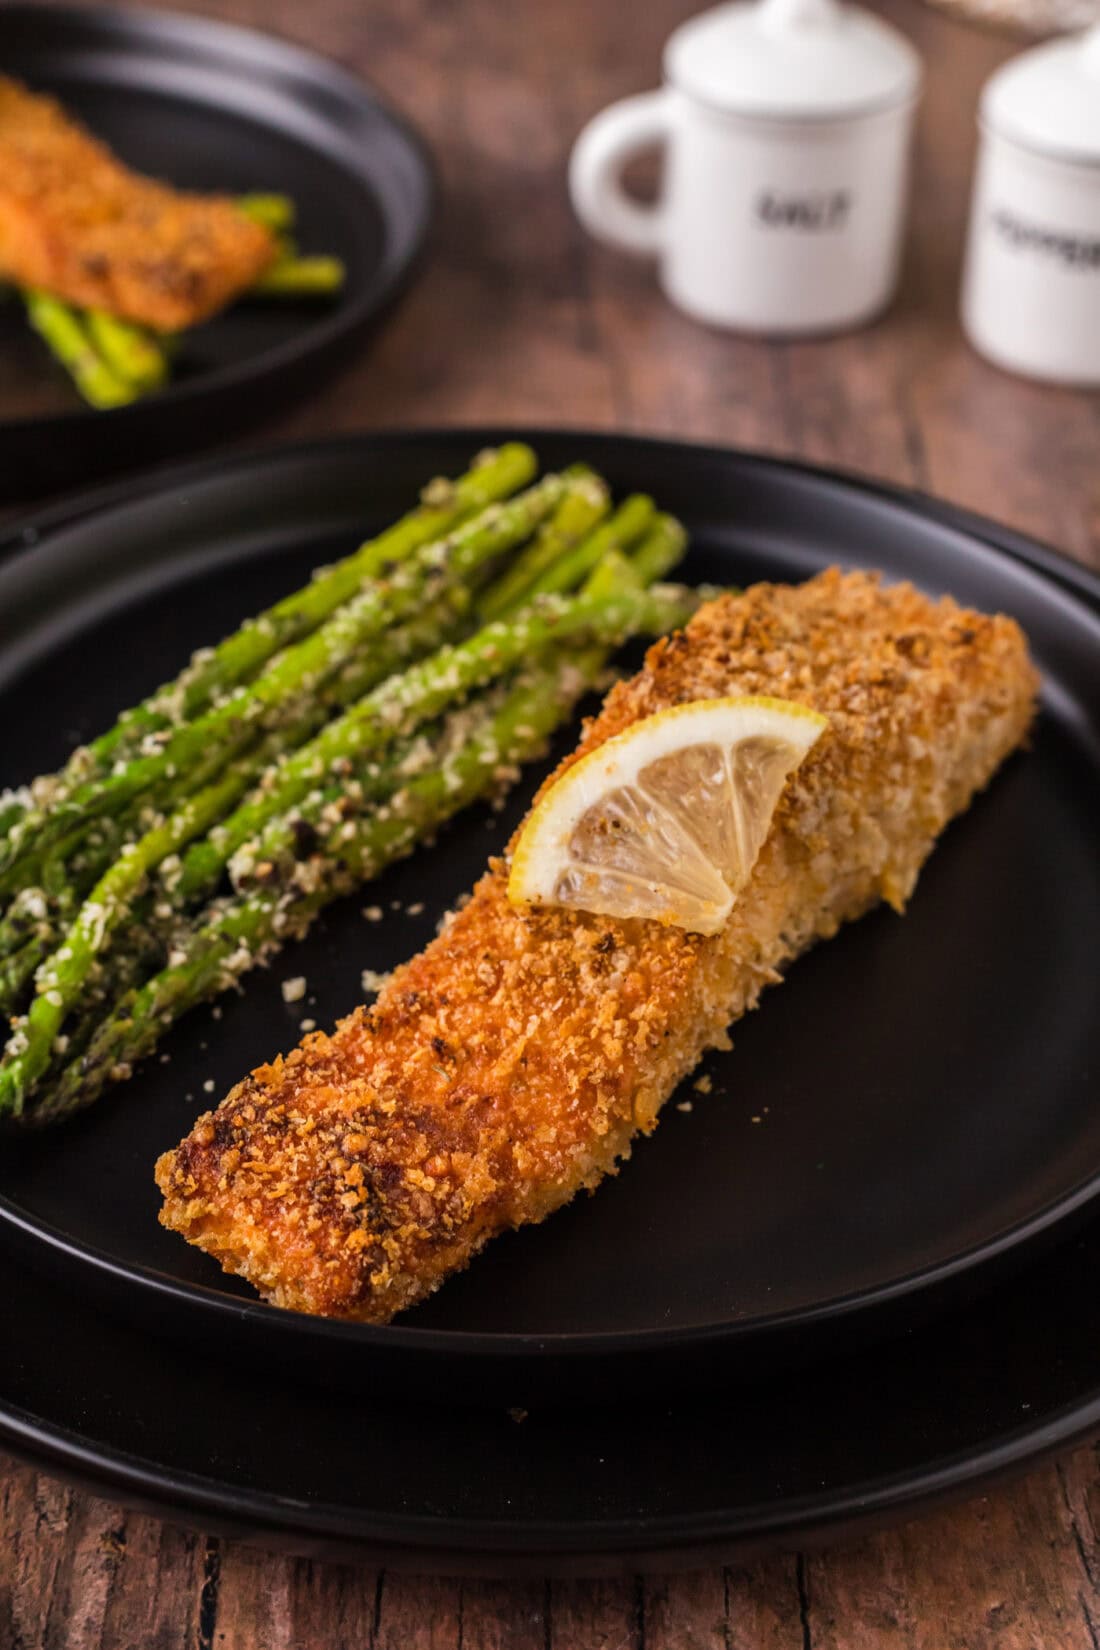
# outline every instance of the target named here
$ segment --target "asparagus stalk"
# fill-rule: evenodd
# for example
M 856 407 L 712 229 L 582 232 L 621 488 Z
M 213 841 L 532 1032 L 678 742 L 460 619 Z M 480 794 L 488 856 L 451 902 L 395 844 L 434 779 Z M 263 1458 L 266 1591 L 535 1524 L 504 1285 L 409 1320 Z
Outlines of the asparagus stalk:
M 681 560 L 687 545 L 687 534 L 682 524 L 669 514 L 658 514 L 646 535 L 632 551 L 630 557 L 631 565 L 644 584 L 650 584 L 666 577 Z
M 53 932 L 51 928 L 43 934 L 34 933 L 30 935 L 0 963 L 0 1016 L 8 1016 L 13 1013 L 21 1001 L 27 986 L 39 965 L 53 948 Z
M 272 656 L 311 633 L 364 585 L 531 480 L 537 467 L 534 453 L 520 442 L 481 454 L 466 473 L 453 482 L 438 477 L 425 488 L 419 505 L 402 519 L 334 566 L 318 570 L 311 582 L 255 618 L 249 619 L 213 649 L 200 650 L 176 680 L 161 687 L 140 705 L 124 713 L 109 731 L 73 754 L 63 771 L 35 787 L 56 802 L 93 774 L 105 773 L 121 755 L 137 750 L 147 737 L 201 713 L 220 695 L 253 677 Z M 34 807 L 34 801 L 18 791 L 3 800 L 0 825 L 7 836 Z
M 136 389 L 116 372 L 100 352 L 78 313 L 63 301 L 40 290 L 28 289 L 24 294 L 28 319 L 57 360 L 68 372 L 82 397 L 91 405 L 101 410 L 122 406 L 136 399 Z
M 572 552 L 544 570 L 533 582 L 526 593 L 525 600 L 529 601 L 539 596 L 559 593 L 580 584 L 610 551 L 625 549 L 635 543 L 652 525 L 656 514 L 653 501 L 644 494 L 627 497 L 610 519 L 576 546 Z
M 681 623 L 693 606 L 692 597 L 678 587 L 616 591 L 602 597 L 550 598 L 508 620 L 488 625 L 465 642 L 444 648 L 399 676 L 388 679 L 277 766 L 266 787 L 251 796 L 189 856 L 190 893 L 206 886 L 227 862 L 236 878 L 248 865 L 246 846 L 271 819 L 288 811 L 339 771 L 383 750 L 402 735 L 444 711 L 458 699 L 501 678 L 544 647 L 579 637 L 598 640 L 605 648 L 638 631 L 658 634 Z M 244 861 L 232 863 L 239 850 L 246 852 Z
M 167 356 L 154 334 L 147 329 L 99 309 L 84 311 L 85 324 L 92 343 L 113 373 L 124 383 L 140 393 L 146 393 L 161 388 L 168 378 L 169 364 Z
M 609 505 L 608 489 L 602 479 L 590 471 L 582 469 L 581 473 L 571 476 L 569 489 L 554 513 L 540 528 L 530 543 L 514 560 L 479 602 L 479 615 L 484 623 L 501 617 L 521 605 L 525 594 L 537 576 L 574 549 L 592 530 L 607 512 Z
M 328 255 L 303 256 L 284 255 L 277 258 L 259 278 L 249 290 L 249 296 L 286 298 L 330 296 L 342 290 L 346 280 L 346 269 L 342 259 Z
M 81 1058 L 69 1065 L 47 1095 L 25 1113 L 8 1112 L 32 1124 L 45 1123 L 91 1103 L 108 1083 L 125 1076 L 154 1047 L 165 1030 L 192 1007 L 218 993 L 277 949 L 286 938 L 303 934 L 317 912 L 348 889 L 373 876 L 462 809 L 494 790 L 500 769 L 534 757 L 602 667 L 605 650 L 595 647 L 570 659 L 532 670 L 517 683 L 498 711 L 461 746 L 447 766 L 408 781 L 385 807 L 357 821 L 345 821 L 330 834 L 309 885 L 266 886 L 234 899 L 191 936 L 183 958 L 169 965 L 131 996 L 98 1028 Z
M 0 1114 L 20 1115 L 36 1081 L 48 1065 L 55 1038 L 60 1034 L 65 1017 L 85 986 L 92 967 L 108 936 L 125 919 L 136 891 L 143 885 L 150 870 L 189 840 L 208 829 L 240 793 L 240 777 L 232 772 L 185 802 L 181 808 L 135 843 L 127 846 L 92 891 L 65 936 L 63 945 L 41 964 L 35 979 L 36 995 L 29 1012 L 8 1043 L 0 1070 Z
M 236 198 L 236 205 L 243 214 L 274 233 L 281 233 L 293 229 L 296 218 L 296 206 L 292 198 L 284 194 L 259 192 L 250 192 Z

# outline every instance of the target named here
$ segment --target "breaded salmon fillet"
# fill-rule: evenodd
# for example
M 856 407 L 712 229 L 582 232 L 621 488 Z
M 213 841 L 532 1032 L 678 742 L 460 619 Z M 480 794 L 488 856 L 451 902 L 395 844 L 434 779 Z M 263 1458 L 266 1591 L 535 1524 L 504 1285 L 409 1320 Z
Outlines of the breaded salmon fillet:
M 40 288 L 80 306 L 101 309 L 163 331 L 175 331 L 203 321 L 253 284 L 276 255 L 275 241 L 266 229 L 250 220 L 228 199 L 179 192 L 129 170 L 49 97 L 33 94 L 17 82 L 0 76 L 0 275 L 26 287 Z
M 613 689 L 576 756 L 659 709 L 701 697 L 760 693 L 790 698 L 826 713 L 830 723 L 781 796 L 761 855 L 724 931 L 710 939 L 647 921 L 619 921 L 557 909 L 519 910 L 508 903 L 505 864 L 493 863 L 466 906 L 425 951 L 396 972 L 375 1003 L 245 1079 L 156 1168 L 165 1203 L 160 1218 L 282 1307 L 380 1323 L 424 1297 L 503 1229 L 539 1220 L 611 1171 L 707 1048 L 726 1044 L 727 1028 L 798 953 L 884 899 L 900 911 L 938 834 L 1023 739 L 1032 719 L 1037 682 L 1019 626 L 862 575 L 830 570 L 801 586 L 762 585 L 704 606 L 683 632 L 653 646 L 639 675 Z

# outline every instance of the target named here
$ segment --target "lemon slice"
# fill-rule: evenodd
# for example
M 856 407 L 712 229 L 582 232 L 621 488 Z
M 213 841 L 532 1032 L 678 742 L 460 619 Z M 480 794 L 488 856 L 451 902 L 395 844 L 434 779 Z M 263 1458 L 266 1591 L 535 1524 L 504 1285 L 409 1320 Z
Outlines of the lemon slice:
M 564 906 L 609 916 L 650 918 L 706 935 L 721 930 L 758 857 L 783 786 L 826 727 L 826 718 L 803 705 L 768 697 L 731 697 L 686 703 L 645 718 L 574 763 L 542 796 L 523 827 L 514 850 L 507 893 L 514 903 Z

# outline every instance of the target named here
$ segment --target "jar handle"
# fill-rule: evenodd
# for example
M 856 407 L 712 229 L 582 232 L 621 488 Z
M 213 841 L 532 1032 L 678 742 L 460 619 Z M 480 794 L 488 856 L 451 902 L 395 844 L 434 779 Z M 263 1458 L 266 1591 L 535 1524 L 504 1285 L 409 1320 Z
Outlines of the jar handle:
M 664 214 L 662 205 L 644 206 L 631 199 L 622 188 L 621 173 L 627 162 L 640 151 L 666 142 L 670 128 L 670 103 L 667 89 L 625 98 L 597 114 L 579 135 L 570 157 L 569 186 L 573 206 L 580 220 L 592 235 L 633 254 L 650 255 L 660 252 L 664 238 Z

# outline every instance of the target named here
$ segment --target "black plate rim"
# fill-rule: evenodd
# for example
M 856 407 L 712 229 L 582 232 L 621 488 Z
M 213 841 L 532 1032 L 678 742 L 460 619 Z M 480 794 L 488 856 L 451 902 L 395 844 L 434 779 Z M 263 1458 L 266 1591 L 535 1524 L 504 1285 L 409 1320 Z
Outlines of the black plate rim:
M 0 1194 L 0 1225 L 103 1279 L 138 1287 L 155 1300 L 225 1322 L 250 1322 L 282 1341 L 303 1338 L 382 1355 L 389 1351 L 488 1359 L 505 1366 L 548 1352 L 578 1360 L 621 1354 L 728 1346 L 791 1330 L 837 1324 L 857 1313 L 889 1306 L 912 1294 L 945 1285 L 962 1273 L 991 1267 L 1008 1252 L 1034 1242 L 1083 1211 L 1100 1194 L 1100 1170 L 1030 1216 L 947 1260 L 872 1288 L 749 1320 L 646 1330 L 532 1334 L 371 1325 L 321 1319 L 224 1294 L 213 1286 L 181 1283 L 147 1267 L 121 1263 L 96 1247 L 76 1242 L 47 1223 L 28 1217 Z M 930 518 L 963 534 L 986 555 L 1024 563 L 1041 583 L 1083 603 L 1100 639 L 1100 577 L 1056 550 L 981 517 L 918 492 L 846 472 L 724 446 L 559 425 L 518 428 L 452 426 L 356 433 L 304 444 L 292 443 L 161 468 L 139 484 L 127 480 L 65 500 L 40 516 L 25 518 L 0 539 L 0 548 L 43 537 L 78 521 L 177 488 L 295 460 L 304 463 L 363 448 L 460 443 L 470 451 L 508 438 L 526 440 L 537 449 L 545 441 L 575 440 L 590 450 L 679 453 L 805 479 L 815 487 L 879 498 L 905 513 Z M 35 577 L 51 547 L 37 543 L 0 565 L 0 589 Z
M 718 461 L 726 459 L 875 497 L 940 523 L 1055 580 L 1100 610 L 1100 573 L 1050 543 L 918 488 L 891 482 L 853 468 L 837 467 L 750 449 L 654 433 L 602 429 L 564 423 L 532 425 L 400 425 L 354 430 L 312 440 L 256 444 L 231 453 L 171 461 L 98 486 L 77 489 L 41 507 L 25 511 L 0 530 L 0 557 L 37 549 L 39 539 L 88 515 L 137 502 L 169 485 L 182 487 L 216 477 L 223 471 L 267 466 L 287 460 L 306 461 L 360 446 L 365 441 L 382 446 L 432 445 L 455 437 L 475 448 L 517 438 L 536 447 L 544 440 L 575 439 L 580 442 L 626 444 L 640 449 L 681 451 Z
M 453 1557 L 459 1570 L 481 1554 L 500 1561 L 504 1573 L 535 1564 L 541 1569 L 565 1567 L 585 1555 L 629 1556 L 637 1567 L 672 1557 L 698 1564 L 750 1547 L 766 1548 L 841 1529 L 855 1530 L 968 1495 L 1100 1435 L 1100 1383 L 1085 1395 L 976 1449 L 958 1449 L 921 1470 L 901 1470 L 848 1485 L 824 1497 L 804 1493 L 769 1510 L 753 1505 L 672 1516 L 601 1518 L 596 1539 L 591 1522 L 576 1519 L 515 1522 L 439 1513 L 356 1515 L 348 1507 L 251 1490 L 220 1479 L 161 1465 L 133 1453 L 91 1442 L 70 1429 L 54 1425 L 0 1399 L 0 1441 L 19 1458 L 47 1471 L 60 1470 L 101 1494 L 125 1497 L 137 1506 L 204 1527 L 211 1521 L 253 1539 L 329 1541 L 394 1558 Z M 576 1573 L 601 1573 L 588 1565 Z
M 422 203 L 409 244 L 388 268 L 327 314 L 320 314 L 305 333 L 268 349 L 252 360 L 217 368 L 182 383 L 172 383 L 135 403 L 111 409 L 75 408 L 69 411 L 0 421 L 0 437 L 56 436 L 62 439 L 85 428 L 90 418 L 103 423 L 122 439 L 128 426 L 154 408 L 170 406 L 187 409 L 211 396 L 248 387 L 260 388 L 312 355 L 321 356 L 341 339 L 357 337 L 394 302 L 419 271 L 439 198 L 439 173 L 434 157 L 418 130 L 367 81 L 310 48 L 260 30 L 195 14 L 160 10 L 151 12 L 98 3 L 93 10 L 55 0 L 13 0 L 0 11 L 0 26 L 22 17 L 40 24 L 46 16 L 63 26 L 70 21 L 86 29 L 93 23 L 106 33 L 153 42 L 167 34 L 182 42 L 211 43 L 229 39 L 270 60 L 280 59 L 284 64 L 341 93 L 346 102 L 369 106 L 401 136 L 421 171 Z

